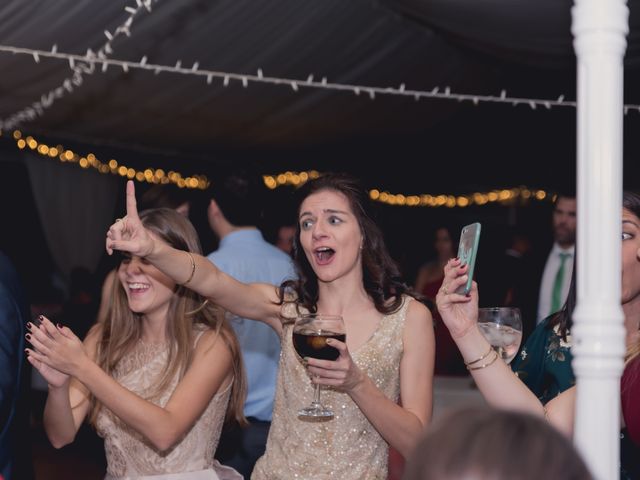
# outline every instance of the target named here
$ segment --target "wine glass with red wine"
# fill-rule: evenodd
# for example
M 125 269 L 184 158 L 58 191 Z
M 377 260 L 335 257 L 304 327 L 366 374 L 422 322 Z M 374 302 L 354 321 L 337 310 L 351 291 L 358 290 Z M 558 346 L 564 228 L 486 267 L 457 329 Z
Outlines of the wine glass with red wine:
M 313 313 L 311 314 L 303 314 L 296 319 L 293 331 L 293 344 L 296 351 L 302 359 L 306 357 L 335 361 L 339 356 L 339 351 L 326 343 L 327 339 L 332 338 L 345 343 L 346 337 L 344 324 L 342 316 Z M 311 405 L 298 411 L 298 416 L 302 418 L 317 419 L 331 419 L 334 415 L 333 411 L 323 406 L 320 401 L 320 385 L 315 383 L 315 390 L 314 399 Z

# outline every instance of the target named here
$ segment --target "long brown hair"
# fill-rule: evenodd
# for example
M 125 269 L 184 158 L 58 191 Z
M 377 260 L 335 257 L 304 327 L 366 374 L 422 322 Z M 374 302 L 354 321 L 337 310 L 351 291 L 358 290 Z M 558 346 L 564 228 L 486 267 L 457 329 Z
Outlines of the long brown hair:
M 402 294 L 408 294 L 422 301 L 422 296 L 415 293 L 403 280 L 398 266 L 389 253 L 385 244 L 383 234 L 372 218 L 368 210 L 369 202 L 362 187 L 356 179 L 346 174 L 330 173 L 308 182 L 297 191 L 297 203 L 298 213 L 304 199 L 315 193 L 326 190 L 338 192 L 345 196 L 357 221 L 363 236 L 362 257 L 363 281 L 365 290 L 380 313 L 387 314 L 397 311 L 402 303 Z M 295 291 L 296 303 L 312 312 L 316 311 L 318 299 L 318 279 L 304 252 L 300 242 L 300 223 L 296 221 L 296 234 L 294 238 L 293 257 L 296 269 L 297 279 L 284 282 L 280 290 L 281 303 L 284 299 L 287 291 Z
M 213 330 L 225 343 L 233 356 L 233 382 L 226 420 L 234 419 L 241 424 L 247 423 L 242 413 L 246 394 L 246 378 L 238 341 L 232 329 L 220 308 L 212 304 L 198 294 L 182 286 L 176 286 L 167 314 L 166 338 L 170 340 L 167 364 L 149 399 L 160 395 L 169 385 L 176 374 L 183 377 L 192 360 L 194 341 L 194 324 Z M 142 325 L 139 319 L 140 315 L 131 311 L 124 288 L 116 275 L 111 286 L 111 301 L 106 316 L 93 327 L 99 336 L 96 353 L 96 362 L 108 375 L 113 375 L 114 370 L 123 357 L 132 350 L 142 335 Z M 141 211 L 140 218 L 144 226 L 172 247 L 181 250 L 201 254 L 202 250 L 195 229 L 187 219 L 171 209 L 162 208 Z M 92 406 L 90 420 L 94 424 L 101 405 L 92 397 Z

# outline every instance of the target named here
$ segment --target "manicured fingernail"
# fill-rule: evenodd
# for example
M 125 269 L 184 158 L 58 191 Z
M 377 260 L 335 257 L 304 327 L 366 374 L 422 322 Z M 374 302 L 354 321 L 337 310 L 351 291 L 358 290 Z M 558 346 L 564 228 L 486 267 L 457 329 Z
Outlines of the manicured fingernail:
M 26 327 L 30 330 L 32 330 L 33 326 L 34 325 L 30 322 L 27 322 Z
M 38 318 L 38 319 L 40 322 L 44 321 L 44 317 L 45 318 L 43 315 L 39 315 Z
M 27 340 L 31 340 L 31 336 L 28 332 L 25 336 L 25 337 Z
M 60 329 L 64 328 L 62 327 L 64 326 L 59 323 L 56 323 L 56 326 Z

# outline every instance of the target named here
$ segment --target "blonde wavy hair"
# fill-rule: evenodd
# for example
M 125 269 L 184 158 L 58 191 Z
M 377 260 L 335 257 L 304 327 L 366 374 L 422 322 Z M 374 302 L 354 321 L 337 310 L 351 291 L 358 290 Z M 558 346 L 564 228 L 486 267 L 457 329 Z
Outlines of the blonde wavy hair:
M 242 425 L 246 424 L 243 409 L 247 388 L 245 372 L 237 337 L 226 319 L 222 310 L 196 293 L 183 286 L 177 285 L 168 309 L 166 331 L 166 338 L 170 339 L 167 365 L 147 401 L 156 398 L 167 388 L 175 376 L 183 377 L 192 360 L 194 341 L 194 326 L 199 325 L 214 331 L 230 350 L 233 361 L 233 382 L 226 420 L 234 420 Z M 113 375 L 114 370 L 123 357 L 132 350 L 143 334 L 139 315 L 130 310 L 125 290 L 116 274 L 111 287 L 111 300 L 106 315 L 92 328 L 97 330 L 98 337 L 95 361 L 108 375 Z M 149 209 L 140 213 L 140 218 L 144 226 L 158 237 L 174 248 L 185 251 L 201 254 L 202 250 L 195 229 L 187 219 L 170 208 Z M 92 395 L 89 420 L 94 425 L 101 406 Z

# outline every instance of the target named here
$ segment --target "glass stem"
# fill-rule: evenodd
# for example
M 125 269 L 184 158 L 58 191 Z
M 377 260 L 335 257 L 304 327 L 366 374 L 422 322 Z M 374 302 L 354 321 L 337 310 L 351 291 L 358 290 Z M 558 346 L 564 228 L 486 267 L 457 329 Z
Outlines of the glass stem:
M 315 387 L 314 394 L 314 402 L 313 400 L 314 406 L 319 406 L 321 405 L 320 400 L 320 384 L 316 383 L 314 389 Z

